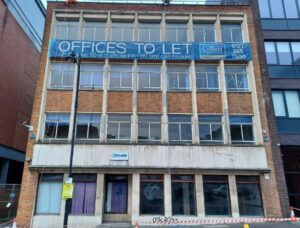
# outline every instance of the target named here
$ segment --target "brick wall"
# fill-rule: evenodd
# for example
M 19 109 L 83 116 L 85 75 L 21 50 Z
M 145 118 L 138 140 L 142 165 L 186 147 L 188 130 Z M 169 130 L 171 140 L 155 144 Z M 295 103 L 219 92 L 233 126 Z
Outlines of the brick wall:
M 71 112 L 72 102 L 72 91 L 62 91 L 48 90 L 47 92 L 46 111 L 49 112 Z
M 168 113 L 192 113 L 192 94 L 190 93 L 169 92 L 168 92 L 167 96 L 168 98 L 168 102 L 167 100 L 168 106 Z
M 161 92 L 140 92 L 138 93 L 137 104 L 137 111 L 139 112 L 143 112 L 148 113 L 146 112 L 153 113 L 162 113 L 162 96 Z
M 121 92 L 111 91 L 108 93 L 108 97 L 107 108 L 108 112 L 132 112 L 132 99 L 133 93 L 131 92 Z
M 197 93 L 197 103 L 198 113 L 223 113 L 222 106 L 222 102 L 221 93 Z
M 253 114 L 252 97 L 251 93 L 227 93 L 228 105 L 229 113 L 232 114 Z
M 78 112 L 100 112 L 102 111 L 102 107 L 103 93 L 102 91 L 81 91 L 79 92 L 78 107 Z

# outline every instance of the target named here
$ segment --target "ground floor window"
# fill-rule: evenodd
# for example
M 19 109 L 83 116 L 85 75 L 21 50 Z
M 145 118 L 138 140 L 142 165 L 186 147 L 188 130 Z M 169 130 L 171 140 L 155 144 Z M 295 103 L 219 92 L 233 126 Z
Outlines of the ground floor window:
M 239 207 L 239 211 L 241 216 L 262 216 L 263 214 L 263 210 L 261 194 L 259 181 L 259 177 L 257 176 L 236 176 L 237 191 L 238 197 Z
M 230 215 L 230 200 L 229 196 L 228 177 L 226 176 L 209 175 L 205 175 L 204 177 L 203 175 L 204 198 L 205 204 L 205 214 L 208 215 Z
M 96 189 L 96 179 L 97 179 L 96 175 L 86 175 L 82 174 L 80 175 L 74 175 L 73 179 L 74 183 L 73 197 L 72 200 L 71 214 L 80 214 L 93 215 L 95 212 Z
M 145 175 L 145 174 L 140 176 L 141 180 L 140 181 L 140 214 L 146 214 L 163 215 L 164 213 L 164 189 L 163 182 L 164 176 L 162 175 Z
M 59 214 L 60 212 L 61 198 L 62 187 L 63 175 L 57 174 L 51 175 L 53 174 L 44 174 L 40 176 L 40 182 L 38 188 L 37 200 L 36 207 L 36 213 L 39 214 Z
M 172 214 L 175 215 L 196 215 L 196 203 L 195 186 L 195 182 L 194 175 L 172 175 Z
M 128 195 L 128 176 L 126 175 L 107 175 L 106 178 L 106 195 L 105 212 L 108 213 L 113 213 L 126 214 L 127 212 L 127 207 L 128 199 L 127 201 Z

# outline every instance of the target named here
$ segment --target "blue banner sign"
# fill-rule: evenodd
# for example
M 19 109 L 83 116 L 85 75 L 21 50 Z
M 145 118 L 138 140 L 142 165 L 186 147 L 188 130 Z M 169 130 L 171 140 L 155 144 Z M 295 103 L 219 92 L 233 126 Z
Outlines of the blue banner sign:
M 162 42 L 124 42 L 102 41 L 90 41 L 68 40 L 52 40 L 49 55 L 51 57 L 65 57 L 69 56 L 72 50 L 76 53 L 80 54 L 82 58 L 123 59 L 163 60 L 218 60 L 222 59 L 227 60 L 252 60 L 251 48 L 249 43 L 184 43 Z

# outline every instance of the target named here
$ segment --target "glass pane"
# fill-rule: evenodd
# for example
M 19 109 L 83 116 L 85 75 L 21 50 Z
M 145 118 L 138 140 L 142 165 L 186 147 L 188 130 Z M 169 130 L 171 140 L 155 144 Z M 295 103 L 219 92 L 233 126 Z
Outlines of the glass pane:
M 300 117 L 300 107 L 299 92 L 297 91 L 285 91 L 286 100 L 289 116 L 291 118 L 296 118 Z
M 202 141 L 211 140 L 211 137 L 210 128 L 209 124 L 199 124 L 199 131 L 200 137 L 200 141 L 202 140 L 204 140 Z
M 299 65 L 300 65 L 300 42 L 293 42 L 291 43 L 294 60 L 294 64 Z
M 105 24 L 104 27 L 97 27 L 96 31 L 95 32 L 95 40 L 102 41 L 106 40 L 105 39 L 106 31 Z
M 185 73 L 180 73 L 179 76 L 179 88 L 184 89 L 189 89 L 189 75 Z
M 238 29 L 233 29 L 232 32 L 232 41 L 235 42 L 240 42 L 244 41 L 242 39 L 242 33 L 240 28 Z
M 277 42 L 278 55 L 279 59 L 279 63 L 282 65 L 291 65 L 292 63 L 292 59 L 290 51 L 290 47 L 288 42 Z
M 272 17 L 273 18 L 284 18 L 284 14 L 282 0 L 274 0 L 270 1 L 270 2 Z
M 161 138 L 161 125 L 159 124 L 151 124 L 150 127 L 150 139 L 153 140 L 160 140 Z
M 197 89 L 208 89 L 208 83 L 206 77 L 206 73 L 196 73 L 196 85 Z
M 116 123 L 109 123 L 107 129 L 107 139 L 117 139 L 118 137 L 118 124 Z
M 223 182 L 219 183 L 215 182 L 217 183 L 204 183 L 204 190 L 205 210 L 205 214 L 208 215 L 230 215 L 230 210 L 229 191 L 228 184 Z
M 52 71 L 51 76 L 50 87 L 53 88 L 57 88 L 61 87 L 61 82 L 62 72 L 56 71 Z
M 216 122 L 214 123 L 218 122 L 221 122 L 222 120 L 221 116 L 207 115 L 200 115 L 198 116 L 199 122 L 208 122 L 206 123 L 212 122 Z
M 69 123 L 58 123 L 57 132 L 57 138 L 65 139 L 68 138 L 69 127 Z
M 268 65 L 269 64 L 277 64 L 277 60 L 276 55 L 275 45 L 274 42 L 265 42 L 265 48 L 267 60 Z
M 228 91 L 237 89 L 237 83 L 236 85 L 235 75 L 231 74 L 226 74 L 226 87 Z
M 218 90 L 219 86 L 218 81 L 218 75 L 213 73 L 209 73 L 211 74 L 208 74 L 208 88 Z
M 150 78 L 150 87 L 153 89 L 160 89 L 160 73 L 151 73 Z
M 170 28 L 166 28 L 166 41 L 171 41 L 176 42 L 176 29 Z
M 149 140 L 149 124 L 138 124 L 138 140 Z
M 269 7 L 268 0 L 259 0 L 259 1 L 260 17 L 263 18 L 268 18 L 272 17 L 270 15 L 270 11 Z
M 160 41 L 160 29 L 158 28 L 152 28 L 150 31 L 150 41 Z
M 46 122 L 45 127 L 45 138 L 55 138 L 56 130 L 56 123 Z
M 284 102 L 283 95 L 281 91 L 272 91 L 272 95 L 274 108 L 275 112 L 275 116 L 286 116 L 286 114 Z
M 108 87 L 113 88 L 120 88 L 121 83 L 120 80 L 121 78 L 119 77 L 121 77 L 119 72 L 111 72 L 110 74 L 110 78 L 109 83 L 110 81 L 110 86 Z
M 244 125 L 242 126 L 244 141 L 254 141 L 253 130 L 253 129 L 252 125 Z
M 149 29 L 147 28 L 139 28 L 139 41 L 150 41 L 149 33 Z
M 237 76 L 236 74 L 237 88 L 240 90 L 244 91 L 248 89 L 248 85 L 247 78 L 245 74 L 241 75 L 242 74 L 238 74 Z
M 190 123 L 191 121 L 191 116 L 187 115 L 169 115 L 168 118 L 169 118 L 169 122 L 183 122 Z
M 128 28 L 123 28 L 123 37 L 122 41 L 133 41 L 133 30 L 134 29 L 130 28 L 126 27 Z
M 231 125 L 233 124 L 230 125 L 231 139 L 233 141 L 242 141 L 242 139 L 241 126 L 239 125 Z
M 181 140 L 186 140 L 191 141 L 192 139 L 192 135 L 191 124 L 181 124 Z
M 79 123 L 81 122 L 77 123 L 76 134 L 76 138 L 81 139 L 87 139 L 88 124 L 86 123 Z
M 120 28 L 116 28 L 112 27 L 111 30 L 111 40 L 114 41 L 122 41 L 121 38 L 122 38 L 120 34 L 121 34 L 122 30 Z M 113 24 L 112 26 L 114 26 Z
M 106 184 L 106 206 L 106 212 L 111 213 L 118 213 L 123 214 L 127 213 L 127 188 L 128 190 L 127 182 L 119 181 L 113 181 L 115 182 L 108 181 Z
M 204 31 L 205 30 L 201 27 L 197 28 L 198 27 L 194 27 L 194 41 L 197 42 L 205 42 Z
M 74 72 L 72 71 L 65 71 L 63 75 L 63 79 L 62 84 L 63 87 L 71 87 L 73 86 L 74 76 Z
M 191 182 L 172 182 L 172 214 L 175 215 L 196 215 L 195 191 L 195 184 Z
M 252 124 L 252 117 L 250 116 L 230 116 L 229 119 L 230 119 L 230 123 L 248 123 Z
M 120 123 L 120 134 L 119 138 L 122 139 L 130 139 L 131 135 L 131 124 L 129 123 Z
M 138 77 L 139 89 L 141 90 L 145 89 L 149 89 L 150 85 L 149 84 L 149 73 L 139 73 Z
M 253 184 L 255 183 L 247 184 L 243 184 L 239 183 L 238 185 L 237 183 L 238 200 L 239 204 L 239 209 L 240 215 L 245 216 L 262 216 L 263 214 L 262 202 L 261 197 L 259 184 Z
M 178 141 L 180 139 L 179 132 L 179 124 L 171 124 L 167 125 L 169 126 L 169 140 L 174 140 Z
M 78 28 L 77 26 L 75 27 L 69 27 L 68 32 L 67 38 L 70 40 L 76 40 L 77 38 L 78 32 Z
M 173 73 L 169 73 L 167 74 L 168 80 L 168 88 L 169 90 L 174 89 L 178 89 L 179 87 L 178 81 L 178 77 L 177 74 Z
M 222 125 L 211 124 L 213 125 L 211 125 L 212 133 L 212 140 L 223 140 L 223 138 Z
M 121 87 L 126 88 L 131 88 L 132 86 L 132 74 L 130 73 L 122 73 L 121 76 Z
M 93 27 L 84 27 L 84 40 L 91 40 L 89 41 L 95 40 L 95 28 Z
M 93 74 L 92 81 L 92 87 L 96 87 L 101 88 L 103 87 L 103 73 L 101 72 L 96 72 Z
M 164 196 L 163 183 L 151 182 L 141 182 L 140 193 L 140 214 L 144 214 L 163 215 L 164 213 Z
M 223 29 L 222 27 L 222 42 L 226 43 L 227 42 L 232 42 L 231 34 L 230 30 L 226 29 Z
M 91 85 L 91 72 L 81 72 L 80 77 L 80 86 L 83 87 L 90 87 Z
M 297 6 L 295 0 L 282 0 L 284 1 L 284 5 L 286 16 L 286 18 L 298 18 Z
M 97 139 L 101 136 L 99 136 L 100 128 L 100 123 L 90 123 L 89 130 L 89 139 Z
M 177 30 L 177 42 L 187 42 L 187 29 L 183 29 L 181 28 Z

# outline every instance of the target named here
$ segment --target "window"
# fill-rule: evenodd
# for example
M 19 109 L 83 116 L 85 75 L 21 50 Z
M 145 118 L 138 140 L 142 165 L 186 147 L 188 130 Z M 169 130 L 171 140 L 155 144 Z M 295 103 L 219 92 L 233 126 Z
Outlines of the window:
M 221 26 L 222 38 L 222 42 L 226 43 L 229 42 L 243 42 L 241 27 L 241 25 L 239 24 L 222 24 Z
M 79 114 L 77 115 L 76 128 L 76 139 L 99 139 L 101 114 Z
M 222 143 L 223 141 L 222 122 L 222 117 L 220 116 L 198 115 L 199 128 L 200 142 L 207 143 Z
M 189 71 L 189 66 L 172 65 L 168 65 L 167 68 L 168 86 L 168 90 L 190 90 Z
M 37 199 L 36 208 L 36 213 L 39 214 L 59 214 L 60 212 L 61 197 L 62 187 L 63 175 L 57 174 L 44 174 L 40 176 L 40 181 L 38 187 Z
M 300 118 L 300 106 L 299 91 L 292 91 L 286 90 L 287 91 L 274 90 L 276 91 L 272 91 L 273 102 L 275 111 L 275 116 L 278 117 L 296 118 Z
M 74 185 L 73 196 L 72 201 L 71 214 L 80 215 L 80 214 L 89 215 L 94 215 L 95 211 L 96 189 L 96 182 L 97 176 L 95 175 L 85 175 L 81 174 L 79 175 L 74 175 L 73 177 Z
M 167 23 L 166 26 L 166 41 L 181 42 L 186 42 L 188 41 L 188 37 L 187 34 L 188 34 L 187 30 L 187 26 L 184 22 L 184 24 L 177 23 L 175 24 L 171 23 Z
M 138 118 L 138 141 L 141 142 L 156 142 L 161 140 L 161 116 L 159 115 L 139 115 Z
M 160 70 L 160 65 L 138 65 L 138 89 L 141 90 L 160 90 L 160 83 L 161 79 Z
M 214 24 L 206 23 L 208 24 L 194 24 L 193 28 L 194 32 L 194 42 L 215 42 L 215 35 Z
M 265 42 L 265 47 L 267 59 L 267 63 L 270 65 L 300 65 L 300 42 Z
M 172 215 L 196 215 L 196 205 L 195 186 L 195 180 L 193 175 L 172 175 L 172 207 Z
M 114 41 L 133 41 L 133 23 L 121 23 L 113 22 L 111 26 L 111 40 Z
M 107 137 L 107 139 L 110 141 L 120 140 L 123 141 L 130 141 L 131 135 L 131 116 L 126 114 L 109 114 L 108 117 Z
M 85 21 L 84 23 L 83 34 L 83 38 L 84 40 L 95 41 L 105 41 L 106 29 L 106 24 L 105 22 L 89 21 Z
M 132 90 L 132 65 L 127 65 L 123 64 L 125 65 L 111 65 L 110 68 L 110 75 L 109 88 L 115 90 Z
M 69 128 L 69 124 L 70 114 L 52 113 L 46 113 L 45 130 L 45 134 L 44 138 L 47 139 L 62 139 L 66 140 L 68 137 Z
M 127 214 L 128 200 L 128 176 L 124 175 L 107 175 L 106 178 L 106 189 L 105 212 L 108 213 Z
M 229 117 L 230 121 L 230 125 L 231 139 L 233 144 L 236 143 L 253 143 L 254 141 L 253 128 L 252 117 L 250 116 L 231 116 Z
M 241 216 L 263 216 L 263 209 L 261 195 L 260 189 L 259 178 L 258 176 L 236 176 L 237 191 L 238 197 L 239 208 L 239 212 Z
M 204 198 L 205 210 L 205 214 L 208 215 L 229 215 L 231 214 L 230 207 L 230 199 L 229 194 L 228 177 L 226 176 L 225 176 L 204 175 L 203 178 Z
M 298 0 L 259 0 L 260 14 L 261 18 L 265 18 L 282 19 L 284 18 L 289 19 L 298 19 L 299 17 L 299 13 L 300 1 Z
M 164 177 L 163 175 L 143 174 L 139 177 L 141 178 L 140 183 L 140 214 L 143 215 L 164 215 L 164 188 L 163 181 Z
M 139 41 L 150 42 L 156 41 L 160 41 L 160 24 L 158 23 L 139 23 Z
M 86 63 L 82 63 L 84 64 L 81 64 L 80 85 L 80 88 L 83 89 L 99 89 L 103 87 L 103 64 Z
M 78 32 L 79 22 L 77 21 L 56 21 L 56 29 L 55 34 L 56 34 L 55 38 L 57 39 L 64 40 L 77 40 L 78 38 Z
M 218 73 L 217 66 L 200 65 L 196 65 L 196 82 L 197 90 L 202 91 L 217 91 L 219 90 Z
M 246 67 L 244 66 L 225 66 L 225 70 L 226 86 L 228 92 L 234 92 L 249 91 L 247 78 L 247 74 Z
M 192 135 L 191 120 L 191 116 L 189 115 L 170 115 L 168 116 L 169 122 L 169 126 L 168 124 L 169 130 L 169 142 L 172 143 L 191 143 L 192 141 Z
M 74 64 L 70 63 L 60 63 L 56 62 L 58 63 L 51 63 L 51 71 L 50 84 L 50 88 L 57 89 L 71 89 L 73 88 L 74 74 Z

